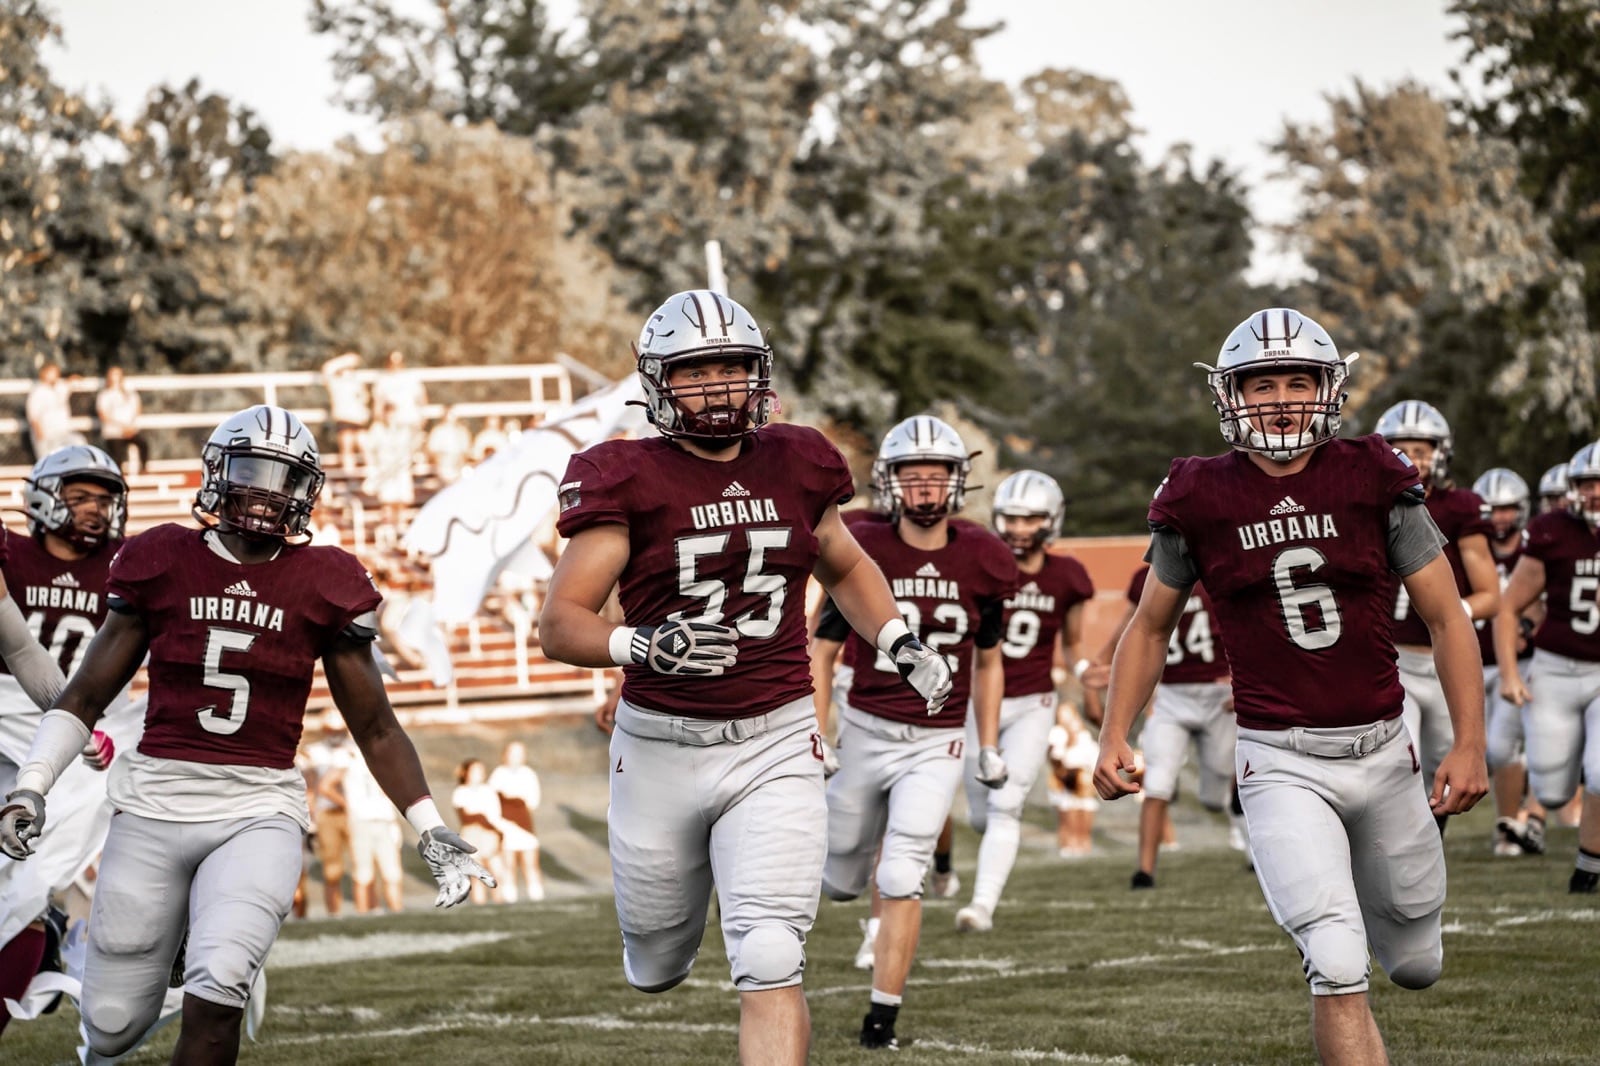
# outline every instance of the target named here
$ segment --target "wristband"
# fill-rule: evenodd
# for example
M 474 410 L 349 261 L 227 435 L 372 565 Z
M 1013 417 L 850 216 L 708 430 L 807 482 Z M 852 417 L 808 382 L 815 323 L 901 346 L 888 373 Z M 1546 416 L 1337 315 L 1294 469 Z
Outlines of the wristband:
M 875 643 L 876 648 L 888 657 L 893 658 L 896 646 L 905 638 L 913 636 L 907 624 L 903 618 L 897 616 L 884 623 L 876 636 Z
M 637 630 L 633 627 L 619 626 L 611 631 L 608 643 L 608 651 L 613 663 L 619 666 L 631 666 L 636 664 L 632 651 L 632 643 Z
M 1081 658 L 1073 665 L 1073 675 L 1075 679 L 1080 681 L 1084 673 L 1090 668 L 1091 664 L 1087 658 Z
M 1469 620 L 1470 621 L 1474 620 L 1473 608 L 1468 599 L 1466 598 L 1461 598 L 1461 604 L 1463 609 L 1466 613 Z
M 443 827 L 444 822 L 431 795 L 425 795 L 406 808 L 404 815 L 407 820 L 420 836 L 424 835 L 431 829 Z

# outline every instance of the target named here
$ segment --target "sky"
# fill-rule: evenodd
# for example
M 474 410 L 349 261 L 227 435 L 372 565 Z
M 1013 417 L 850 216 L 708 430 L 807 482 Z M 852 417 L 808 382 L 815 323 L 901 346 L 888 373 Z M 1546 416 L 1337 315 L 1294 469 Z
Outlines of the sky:
M 1284 221 L 1293 210 L 1292 192 L 1283 184 L 1264 181 L 1274 170 L 1266 148 L 1287 119 L 1310 122 L 1326 116 L 1325 93 L 1347 91 L 1356 79 L 1383 87 L 1409 78 L 1445 91 L 1450 67 L 1462 54 L 1443 0 L 1133 0 L 970 0 L 971 22 L 1007 24 L 980 46 L 979 59 L 988 74 L 1011 83 L 1048 66 L 1079 69 L 1121 82 L 1128 94 L 1146 158 L 1157 159 L 1174 143 L 1189 143 L 1199 161 L 1217 157 L 1242 173 L 1252 190 L 1252 206 L 1260 221 Z M 109 95 L 123 115 L 134 115 L 149 87 L 193 79 L 256 110 L 280 147 L 321 149 L 352 133 L 368 144 L 377 142 L 371 122 L 334 105 L 329 41 L 311 34 L 300 0 L 52 0 L 64 31 L 64 49 L 51 51 L 49 65 L 63 83 Z M 1296 266 L 1261 238 L 1253 272 L 1257 280 L 1281 280 Z M 576 8 L 576 0 L 554 0 L 548 6 L 559 18 Z M 426 7 L 424 0 L 399 0 L 402 8 Z

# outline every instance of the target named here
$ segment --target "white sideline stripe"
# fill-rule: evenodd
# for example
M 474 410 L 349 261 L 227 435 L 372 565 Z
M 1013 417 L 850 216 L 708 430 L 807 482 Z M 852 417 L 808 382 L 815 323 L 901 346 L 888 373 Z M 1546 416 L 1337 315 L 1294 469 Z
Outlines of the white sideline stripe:
M 380 933 L 363 936 L 322 935 L 301 939 L 279 941 L 272 949 L 267 961 L 268 970 L 296 968 L 392 958 L 421 954 L 442 954 L 510 939 L 512 934 L 504 932 L 475 932 L 456 934 L 431 933 L 427 934 Z
M 1022 1061 L 1052 1062 L 1082 1064 L 1101 1064 L 1105 1066 L 1130 1066 L 1135 1061 L 1125 1056 L 1104 1057 L 1090 1054 L 1028 1048 L 1014 1049 L 998 1049 L 988 1045 L 957 1044 L 944 1041 L 918 1037 L 910 1041 L 906 1046 L 908 1050 L 917 1051 L 928 1049 L 964 1055 L 980 1055 Z
M 1570 911 L 1543 910 L 1496 919 L 1491 924 L 1481 924 L 1457 920 L 1443 924 L 1442 931 L 1456 935 L 1472 935 L 1488 937 L 1499 936 L 1502 930 L 1530 924 L 1553 922 L 1569 922 L 1580 923 L 1600 921 L 1600 910 L 1590 909 L 1578 909 Z M 1508 913 L 1505 909 L 1496 908 L 1487 913 Z
M 954 969 L 987 970 L 995 972 L 1005 972 L 1015 968 L 1017 964 L 1014 960 L 1007 958 L 996 959 L 978 958 L 936 958 L 925 960 L 920 964 L 928 968 L 937 969 Z
M 363 1030 L 268 1040 L 262 1042 L 263 1046 L 296 1046 L 346 1040 L 364 1040 L 413 1036 L 464 1029 L 489 1027 L 498 1029 L 516 1026 L 563 1025 L 599 1030 L 646 1030 L 697 1034 L 714 1033 L 737 1034 L 738 1027 L 732 1024 L 629 1020 L 610 1014 L 545 1018 L 539 1015 L 521 1015 L 478 1013 L 463 1013 L 443 1021 L 383 1030 Z
M 308 1007 L 292 1006 L 283 1006 L 274 1004 L 272 1010 L 273 1016 L 314 1017 L 346 1017 L 360 1022 L 373 1023 L 381 1020 L 383 1013 L 373 1008 L 360 1006 L 346 1007 L 339 1007 L 327 1005 L 320 1005 Z

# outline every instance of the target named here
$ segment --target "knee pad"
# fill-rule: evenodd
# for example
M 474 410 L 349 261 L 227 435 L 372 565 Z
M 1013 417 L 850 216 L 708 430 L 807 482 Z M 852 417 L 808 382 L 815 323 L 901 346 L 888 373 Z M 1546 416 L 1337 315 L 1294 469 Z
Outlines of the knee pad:
M 114 999 L 104 1000 L 94 996 L 80 1002 L 82 1025 L 86 1041 L 93 1052 L 110 1059 L 123 1055 L 136 1044 L 159 1015 L 160 1001 L 155 1002 L 155 1009 L 145 1018 L 135 1004 Z
M 1307 978 L 1314 994 L 1343 994 L 1363 991 L 1367 988 L 1370 966 L 1366 941 L 1360 932 L 1340 924 L 1325 924 L 1309 930 L 1303 937 L 1303 962 Z
M 744 934 L 738 945 L 732 967 L 732 976 L 735 986 L 742 991 L 757 991 L 788 986 L 799 982 L 805 959 L 803 943 L 799 935 L 786 924 L 773 922 L 756 925 Z
M 1388 976 L 1395 985 L 1411 990 L 1419 990 L 1427 988 L 1436 983 L 1442 972 L 1442 947 L 1436 946 L 1431 949 L 1418 952 L 1396 960 L 1387 969 Z
M 1014 788 L 1010 784 L 990 793 L 987 812 L 989 819 L 1008 818 L 1014 821 L 1020 821 L 1026 801 L 1026 792 L 1019 788 Z M 978 828 L 975 821 L 974 828 Z
M 877 867 L 877 885 L 881 896 L 886 899 L 907 899 L 920 898 L 925 868 L 908 858 L 884 856 Z
M 684 981 L 690 974 L 697 951 L 684 963 L 674 965 L 676 961 L 649 957 L 633 958 L 625 945 L 623 956 L 623 966 L 625 978 L 630 985 L 639 991 L 652 994 L 666 992 Z

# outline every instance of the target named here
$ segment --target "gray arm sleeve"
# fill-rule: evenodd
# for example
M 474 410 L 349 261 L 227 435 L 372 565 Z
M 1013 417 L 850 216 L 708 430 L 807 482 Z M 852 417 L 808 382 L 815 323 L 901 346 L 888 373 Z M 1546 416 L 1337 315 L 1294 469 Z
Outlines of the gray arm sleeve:
M 1387 536 L 1388 561 L 1392 571 L 1402 577 L 1408 576 L 1418 571 L 1440 554 L 1446 542 L 1425 507 L 1398 501 L 1391 507 Z
M 1165 585 L 1176 590 L 1186 590 L 1198 582 L 1200 575 L 1182 534 L 1166 526 L 1153 529 L 1150 545 L 1144 558 L 1151 565 L 1152 573 Z
M 0 655 L 31 701 L 42 710 L 50 709 L 65 685 L 65 679 L 59 665 L 33 636 L 14 599 L 7 595 L 0 599 Z

